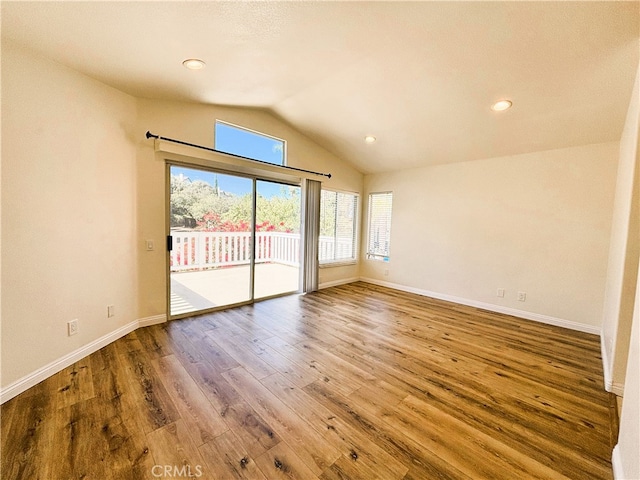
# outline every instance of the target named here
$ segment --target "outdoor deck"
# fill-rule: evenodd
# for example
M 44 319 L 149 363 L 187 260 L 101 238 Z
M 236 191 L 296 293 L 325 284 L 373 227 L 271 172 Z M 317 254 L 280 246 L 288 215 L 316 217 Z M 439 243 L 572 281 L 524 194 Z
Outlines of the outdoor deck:
M 237 303 L 249 300 L 249 265 L 238 265 L 229 267 L 189 272 L 171 272 L 171 315 L 180 315 L 200 310 Z M 299 280 L 299 267 L 290 266 L 277 263 L 261 263 L 256 265 L 255 274 L 255 298 L 262 298 L 298 290 Z
M 203 310 L 250 301 L 250 259 L 255 258 L 255 299 L 263 298 L 299 290 L 300 234 L 272 231 L 256 232 L 254 237 L 251 232 L 220 232 L 171 230 L 173 248 L 170 253 L 171 283 L 171 315 L 180 315 Z M 334 258 L 336 254 L 348 255 L 352 251 L 353 239 L 319 236 L 319 258 Z M 255 241 L 255 248 L 251 245 Z

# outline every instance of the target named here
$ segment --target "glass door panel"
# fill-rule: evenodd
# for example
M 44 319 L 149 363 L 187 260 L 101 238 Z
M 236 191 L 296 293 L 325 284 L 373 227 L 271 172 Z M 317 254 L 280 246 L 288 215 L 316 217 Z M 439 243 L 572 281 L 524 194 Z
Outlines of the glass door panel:
M 256 238 L 254 285 L 254 298 L 263 298 L 298 291 L 300 274 L 300 222 L 301 190 L 299 186 L 292 186 L 275 182 L 256 180 Z
M 252 239 L 253 179 L 191 168 L 170 165 L 170 234 L 172 238 L 172 249 L 169 255 L 170 271 L 170 315 L 176 316 L 244 302 L 252 301 Z

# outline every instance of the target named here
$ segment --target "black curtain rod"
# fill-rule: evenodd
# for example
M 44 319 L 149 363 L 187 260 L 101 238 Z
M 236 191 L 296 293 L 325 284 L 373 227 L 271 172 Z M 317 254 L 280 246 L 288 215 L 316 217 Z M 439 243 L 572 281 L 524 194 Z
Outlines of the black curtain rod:
M 293 167 L 281 165 L 277 165 L 272 163 L 226 152 L 218 150 L 208 147 L 173 139 L 152 134 L 147 130 L 146 135 L 146 139 L 152 138 L 171 142 L 201 149 L 217 153 L 221 153 L 227 155 L 246 160 L 250 160 L 254 162 L 258 162 L 263 164 L 296 171 L 332 178 L 330 173 L 324 173 Z

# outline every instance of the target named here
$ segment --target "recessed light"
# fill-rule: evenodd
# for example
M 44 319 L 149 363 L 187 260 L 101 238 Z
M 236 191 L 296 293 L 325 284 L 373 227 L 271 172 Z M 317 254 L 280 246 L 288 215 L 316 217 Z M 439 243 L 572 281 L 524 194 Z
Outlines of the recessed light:
M 369 135 L 368 135 L 364 137 L 364 141 L 367 143 L 373 143 L 377 140 L 375 136 Z
M 199 59 L 187 59 L 182 62 L 182 63 L 187 69 L 194 70 L 199 70 L 204 68 L 206 64 L 205 63 L 205 62 Z
M 491 109 L 494 111 L 503 111 L 508 109 L 512 106 L 512 102 L 509 100 L 500 100 L 492 105 Z

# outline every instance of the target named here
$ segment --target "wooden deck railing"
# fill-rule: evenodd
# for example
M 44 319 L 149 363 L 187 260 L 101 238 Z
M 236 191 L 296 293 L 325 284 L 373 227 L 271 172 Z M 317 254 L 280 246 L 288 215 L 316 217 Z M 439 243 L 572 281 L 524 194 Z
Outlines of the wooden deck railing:
M 210 232 L 192 231 L 188 232 L 172 231 L 173 243 L 173 249 L 170 253 L 170 264 L 172 272 L 191 270 L 202 270 L 227 266 L 250 264 L 251 254 L 251 232 Z M 267 263 L 271 262 L 298 267 L 300 256 L 300 234 L 277 232 L 256 232 L 256 263 Z M 319 240 L 319 259 L 348 258 L 351 253 L 352 239 L 340 239 L 336 242 L 334 237 L 320 235 Z
M 172 231 L 173 243 L 173 249 L 170 253 L 170 261 L 171 271 L 197 270 L 228 266 L 249 264 L 251 256 L 251 232 L 184 232 Z M 280 232 L 256 232 L 256 263 L 274 262 L 294 266 L 299 266 L 300 250 L 300 235 Z

